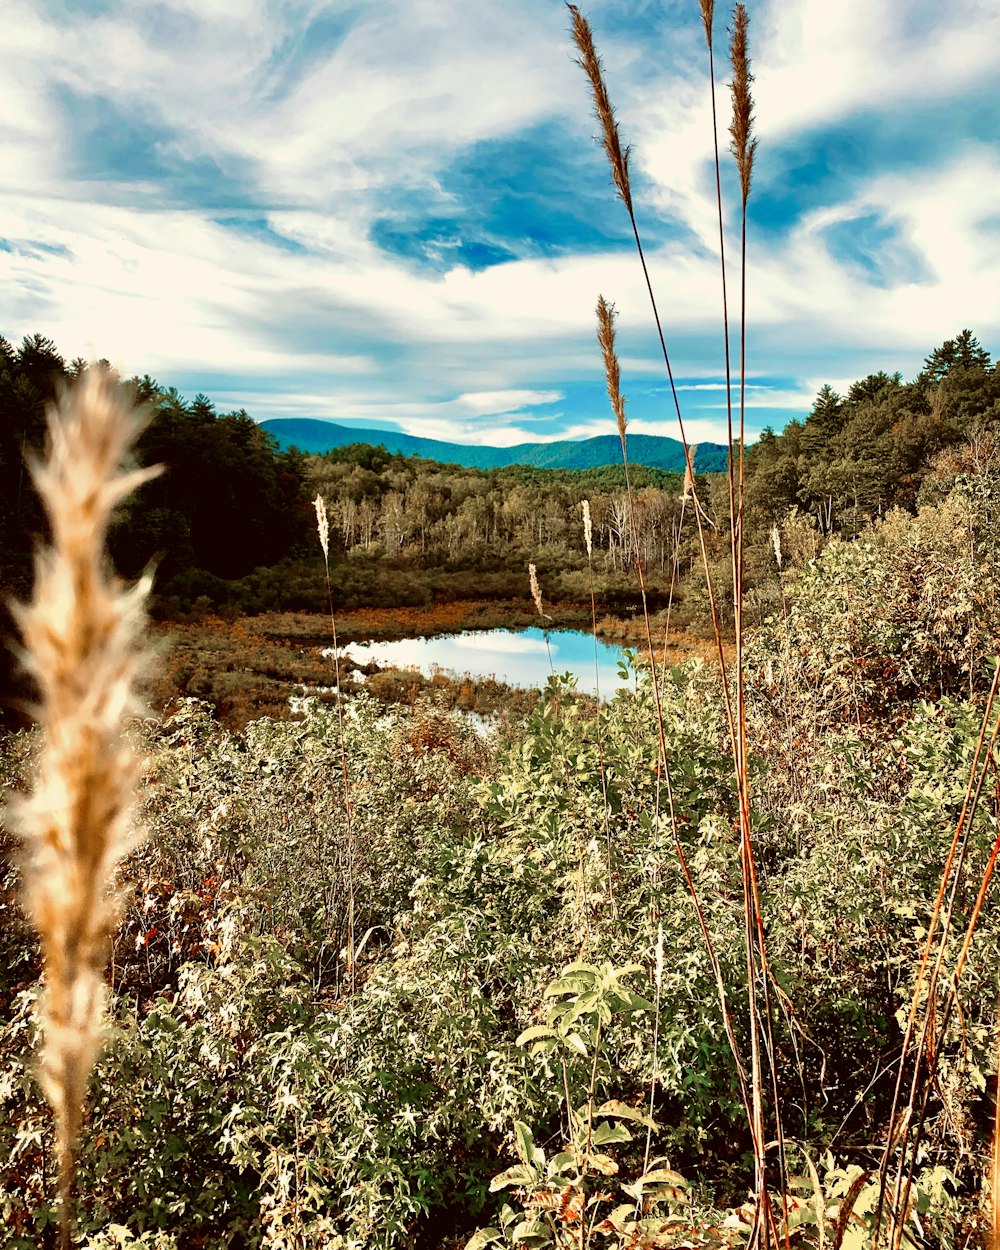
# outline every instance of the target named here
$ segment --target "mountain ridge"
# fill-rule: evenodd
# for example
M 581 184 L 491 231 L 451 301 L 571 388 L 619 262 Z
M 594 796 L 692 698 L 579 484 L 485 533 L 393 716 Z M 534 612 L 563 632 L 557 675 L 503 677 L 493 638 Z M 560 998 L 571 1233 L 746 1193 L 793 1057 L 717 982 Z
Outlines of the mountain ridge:
M 621 463 L 621 445 L 617 434 L 599 435 L 588 439 L 525 443 L 503 448 L 486 445 L 468 445 L 411 435 L 398 431 L 345 426 L 330 420 L 314 418 L 269 418 L 259 424 L 278 441 L 281 451 L 294 446 L 307 453 L 320 454 L 355 442 L 385 447 L 387 451 L 471 468 L 488 469 L 520 465 L 557 469 L 591 469 Z M 684 472 L 685 460 L 682 442 L 665 436 L 635 434 L 628 437 L 629 463 L 678 472 Z M 695 468 L 702 472 L 725 471 L 729 449 L 722 444 L 702 443 L 695 448 Z

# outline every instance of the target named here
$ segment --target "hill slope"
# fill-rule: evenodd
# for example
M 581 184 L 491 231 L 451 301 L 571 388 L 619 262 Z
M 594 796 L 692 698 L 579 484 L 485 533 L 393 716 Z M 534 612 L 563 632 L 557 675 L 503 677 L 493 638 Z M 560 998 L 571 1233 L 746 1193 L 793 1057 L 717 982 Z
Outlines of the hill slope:
M 517 464 L 556 469 L 586 469 L 621 463 L 621 447 L 616 433 L 583 440 L 563 440 L 545 443 L 526 443 L 511 447 L 472 446 L 436 440 L 383 429 L 348 427 L 326 420 L 302 418 L 278 418 L 262 421 L 261 426 L 274 436 L 283 450 L 294 445 L 304 452 L 319 454 L 352 443 L 383 445 L 389 452 L 417 456 L 443 463 L 486 469 Z M 685 467 L 682 443 L 669 437 L 636 434 L 628 440 L 630 462 L 681 473 Z M 705 443 L 697 446 L 696 467 L 702 472 L 725 471 L 727 450 L 723 445 Z

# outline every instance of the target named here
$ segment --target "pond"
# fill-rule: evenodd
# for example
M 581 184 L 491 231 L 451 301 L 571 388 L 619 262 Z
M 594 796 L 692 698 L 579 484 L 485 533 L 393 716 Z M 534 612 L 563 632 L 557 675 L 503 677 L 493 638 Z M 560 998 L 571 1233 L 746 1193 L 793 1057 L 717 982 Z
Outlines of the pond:
M 507 684 L 524 688 L 542 688 L 551 674 L 570 672 L 576 677 L 579 690 L 589 693 L 599 691 L 603 698 L 630 682 L 619 674 L 618 665 L 625 655 L 621 648 L 598 641 L 591 634 L 578 631 L 545 631 L 535 628 L 516 631 L 500 629 L 394 641 L 350 644 L 341 649 L 354 663 L 417 669 L 429 676 L 438 671 L 484 679 L 492 677 Z

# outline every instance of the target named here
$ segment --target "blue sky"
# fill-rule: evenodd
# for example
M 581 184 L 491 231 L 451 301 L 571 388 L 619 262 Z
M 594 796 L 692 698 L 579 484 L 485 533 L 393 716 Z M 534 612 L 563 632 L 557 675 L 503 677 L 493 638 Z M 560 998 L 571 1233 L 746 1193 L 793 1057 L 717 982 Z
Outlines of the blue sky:
M 48 333 L 67 355 L 99 356 L 257 417 L 314 416 L 466 442 L 509 444 L 611 431 L 592 314 L 598 293 L 615 303 L 631 428 L 637 432 L 677 434 L 627 219 L 610 186 L 582 73 L 574 63 L 564 4 L 549 0 L 198 0 L 4 0 L 5 71 L 0 86 L 0 334 Z M 804 414 L 822 383 L 841 387 L 877 368 L 914 376 L 929 351 L 967 325 L 995 355 L 1000 351 L 1000 5 L 984 0 L 748 0 L 760 148 L 750 212 L 748 306 L 749 434 Z M 591 19 L 625 139 L 633 145 L 634 190 L 690 438 L 722 441 L 725 428 L 718 266 L 705 50 L 697 0 L 597 0 L 581 6 Z M 726 9 L 715 16 L 722 114 L 726 114 Z M 729 226 L 737 219 L 727 170 Z

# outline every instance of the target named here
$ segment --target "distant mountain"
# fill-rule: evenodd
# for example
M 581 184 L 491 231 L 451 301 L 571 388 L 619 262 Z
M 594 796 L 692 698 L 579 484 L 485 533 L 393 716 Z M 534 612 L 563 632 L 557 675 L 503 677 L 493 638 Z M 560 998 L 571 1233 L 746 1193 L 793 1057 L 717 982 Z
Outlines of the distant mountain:
M 621 445 L 616 433 L 583 440 L 563 440 L 545 443 L 527 443 L 505 448 L 466 445 L 419 437 L 395 431 L 370 428 L 348 427 L 327 420 L 300 418 L 276 418 L 261 422 L 262 427 L 276 438 L 282 450 L 294 446 L 307 453 L 320 454 L 353 442 L 383 446 L 391 453 L 413 455 L 443 463 L 486 469 L 518 464 L 542 468 L 583 470 L 621 463 Z M 682 443 L 669 437 L 635 434 L 628 437 L 629 462 L 682 473 L 685 465 Z M 700 472 L 725 471 L 728 452 L 724 445 L 704 443 L 697 445 L 695 465 Z

